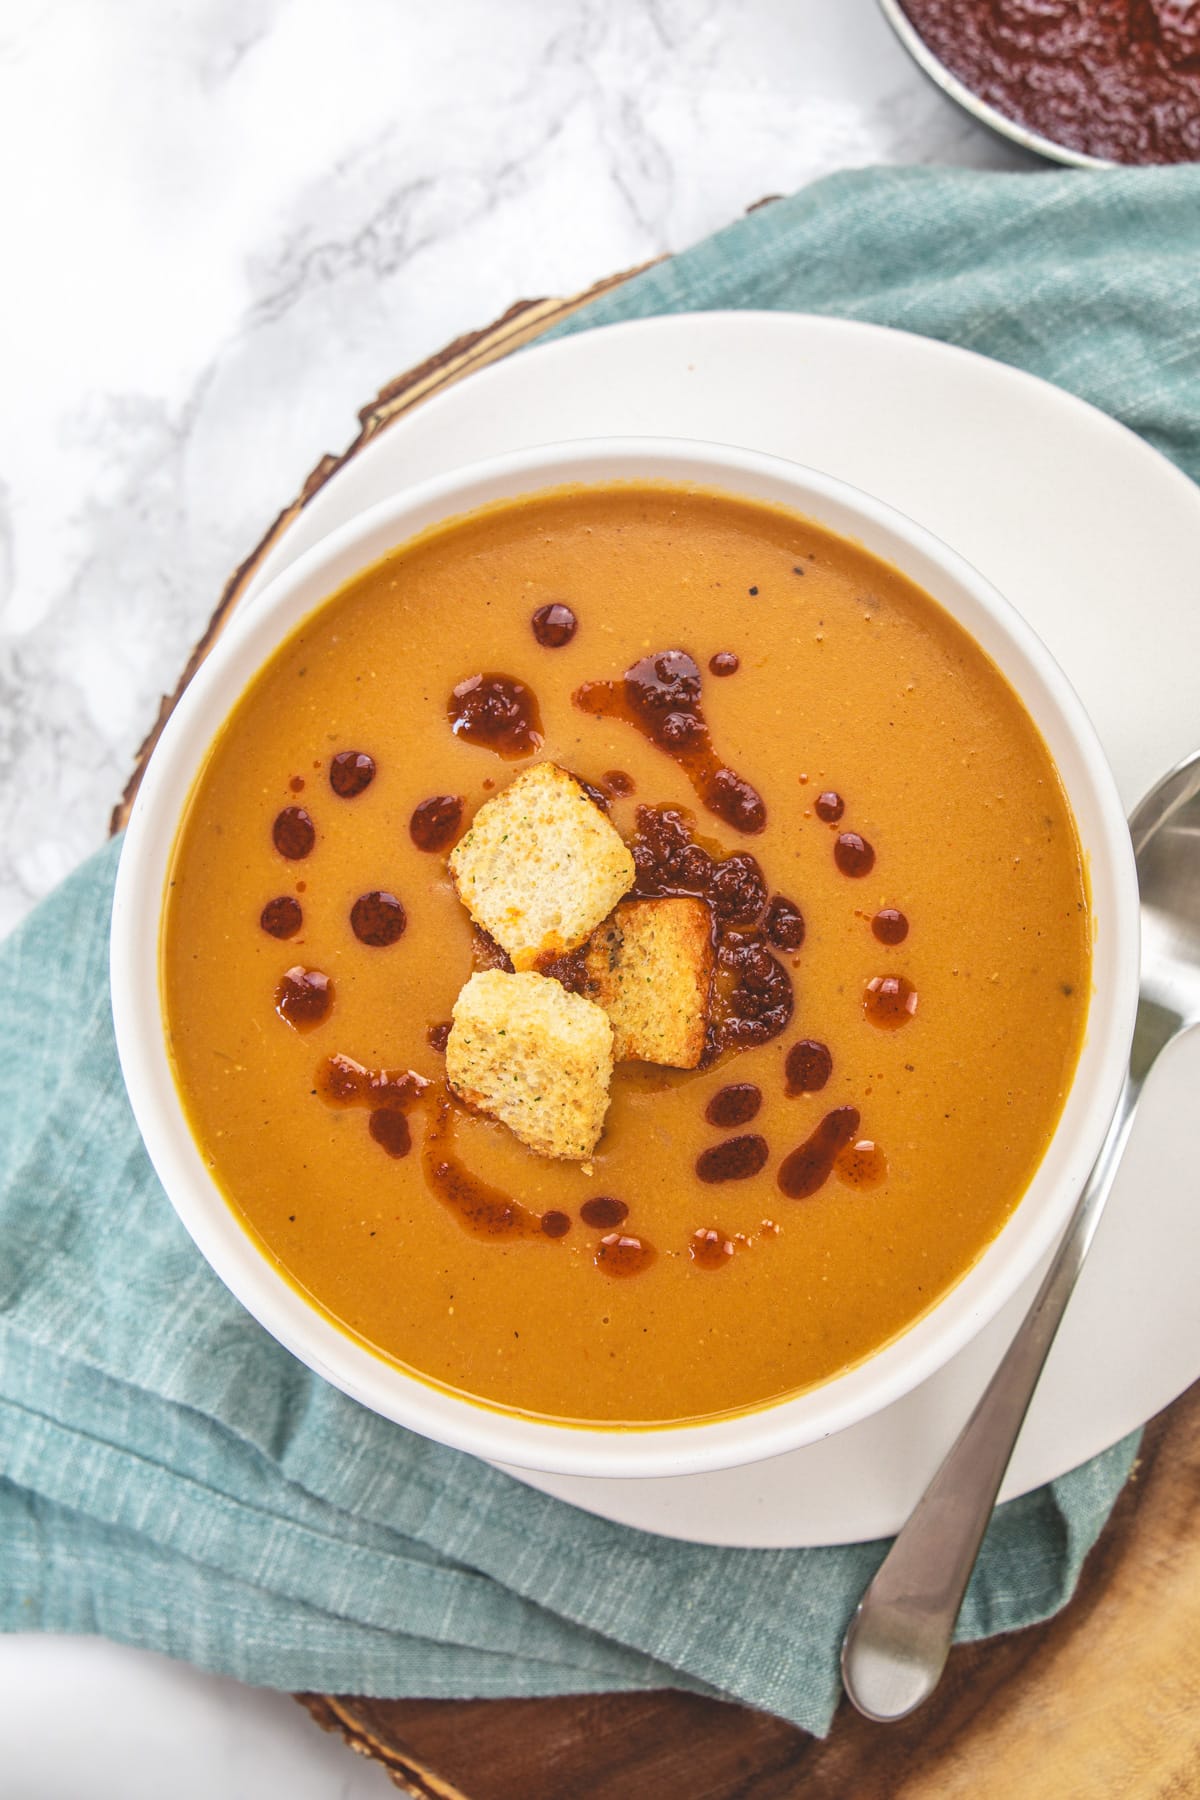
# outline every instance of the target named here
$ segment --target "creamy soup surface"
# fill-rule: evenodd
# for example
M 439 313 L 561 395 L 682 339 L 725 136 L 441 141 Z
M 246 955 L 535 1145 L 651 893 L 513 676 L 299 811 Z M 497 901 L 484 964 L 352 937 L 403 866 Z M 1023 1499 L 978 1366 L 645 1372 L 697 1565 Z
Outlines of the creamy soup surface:
M 632 1425 L 695 1420 L 760 1405 L 829 1379 L 901 1333 L 968 1271 L 1019 1201 L 1056 1126 L 1082 1042 L 1090 987 L 1090 917 L 1076 831 L 1052 760 L 1020 702 L 976 644 L 914 583 L 861 549 L 789 513 L 694 489 L 622 484 L 561 490 L 484 510 L 420 538 L 349 583 L 286 642 L 235 706 L 195 785 L 173 856 L 160 949 L 165 1016 L 176 1079 L 196 1142 L 231 1207 L 276 1266 L 345 1331 L 421 1377 L 485 1403 L 558 1420 Z M 551 760 L 591 785 L 645 868 L 693 840 L 714 860 L 754 857 L 773 911 L 722 935 L 719 986 L 743 994 L 748 1048 L 729 1030 L 695 1071 L 618 1063 L 603 1138 L 587 1164 L 535 1156 L 500 1124 L 445 1103 L 443 1043 L 457 993 L 487 954 L 448 878 L 445 855 L 482 803 L 539 760 Z M 625 718 L 583 709 L 578 692 L 668 650 L 693 659 L 712 746 L 766 808 L 715 817 L 682 764 Z M 472 676 L 501 674 L 533 697 L 542 740 L 509 757 L 452 729 L 453 691 Z M 481 1232 L 429 1174 L 441 1154 L 547 1229 Z M 410 1069 L 432 1084 L 412 1106 L 335 1105 L 327 1071 L 341 1056 L 396 1083 Z M 643 1248 L 630 1269 L 597 1254 L 614 1221 Z

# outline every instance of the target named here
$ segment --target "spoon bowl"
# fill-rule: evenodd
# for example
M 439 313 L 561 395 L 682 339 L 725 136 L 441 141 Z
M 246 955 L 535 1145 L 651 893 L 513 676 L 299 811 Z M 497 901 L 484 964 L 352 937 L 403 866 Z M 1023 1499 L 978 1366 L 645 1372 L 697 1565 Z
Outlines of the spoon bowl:
M 1136 808 L 1131 823 L 1141 900 L 1141 966 L 1140 997 L 1131 1063 L 1144 1077 L 1163 1048 L 1177 1033 L 1200 1021 L 1200 756 L 1198 752 L 1171 771 Z

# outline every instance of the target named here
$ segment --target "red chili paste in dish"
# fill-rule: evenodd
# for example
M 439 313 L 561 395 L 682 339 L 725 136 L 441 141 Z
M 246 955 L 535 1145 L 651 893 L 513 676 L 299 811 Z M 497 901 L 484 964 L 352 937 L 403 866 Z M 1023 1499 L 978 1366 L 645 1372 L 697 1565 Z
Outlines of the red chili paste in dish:
M 1200 7 L 1188 0 L 901 0 L 903 10 L 926 44 L 953 75 L 1002 115 L 1054 142 L 1096 158 L 1125 164 L 1174 163 L 1200 159 Z

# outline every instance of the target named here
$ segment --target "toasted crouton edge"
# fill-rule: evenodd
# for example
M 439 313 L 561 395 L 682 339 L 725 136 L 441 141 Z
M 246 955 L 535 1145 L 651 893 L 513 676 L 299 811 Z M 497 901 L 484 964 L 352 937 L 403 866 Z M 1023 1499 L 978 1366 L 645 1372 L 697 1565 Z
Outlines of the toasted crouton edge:
M 614 1056 L 617 1061 L 638 1060 L 668 1067 L 695 1068 L 703 1055 L 715 960 L 709 907 L 701 898 L 672 897 L 623 901 L 593 935 L 585 960 L 585 993 L 608 1012 L 614 1028 Z
M 472 918 L 500 944 L 518 970 L 533 968 L 540 957 L 579 948 L 632 884 L 636 866 L 622 838 L 575 777 L 550 761 L 530 766 L 478 809 L 470 827 L 452 851 L 447 864 L 459 896 Z
M 534 973 L 491 970 L 473 974 L 458 996 L 446 1049 L 447 1080 L 453 1091 L 469 1104 L 499 1120 L 534 1153 L 566 1160 L 586 1160 L 593 1152 L 607 1113 L 613 1061 L 613 1030 L 605 1011 L 583 996 L 567 992 L 556 980 Z

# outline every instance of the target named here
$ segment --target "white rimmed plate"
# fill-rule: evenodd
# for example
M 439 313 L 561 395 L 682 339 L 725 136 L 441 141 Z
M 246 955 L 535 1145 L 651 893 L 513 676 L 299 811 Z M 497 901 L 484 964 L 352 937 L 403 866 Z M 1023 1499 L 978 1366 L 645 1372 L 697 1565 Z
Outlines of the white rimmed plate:
M 593 331 L 510 358 L 457 385 L 387 429 L 322 489 L 264 562 L 251 593 L 331 529 L 418 480 L 488 455 L 565 438 L 646 433 L 726 441 L 795 458 L 848 480 L 922 521 L 983 571 L 1033 624 L 1072 679 L 1100 732 L 1128 806 L 1200 737 L 1200 490 L 1135 436 L 1064 392 L 997 363 L 921 338 L 856 323 L 786 314 L 708 313 L 641 321 Z M 1179 1045 L 1153 1080 L 1113 1201 L 1032 1408 L 1003 1491 L 1005 1498 L 1026 1491 L 1092 1455 L 1159 1410 L 1200 1375 L 1200 1202 L 1187 1114 L 1200 1074 L 1200 1040 Z M 879 1536 L 898 1527 L 970 1408 L 1024 1309 L 1020 1297 L 942 1371 L 891 1409 L 833 1438 L 768 1462 L 708 1475 L 636 1482 L 512 1473 L 591 1512 L 667 1535 L 731 1545 L 815 1545 Z

